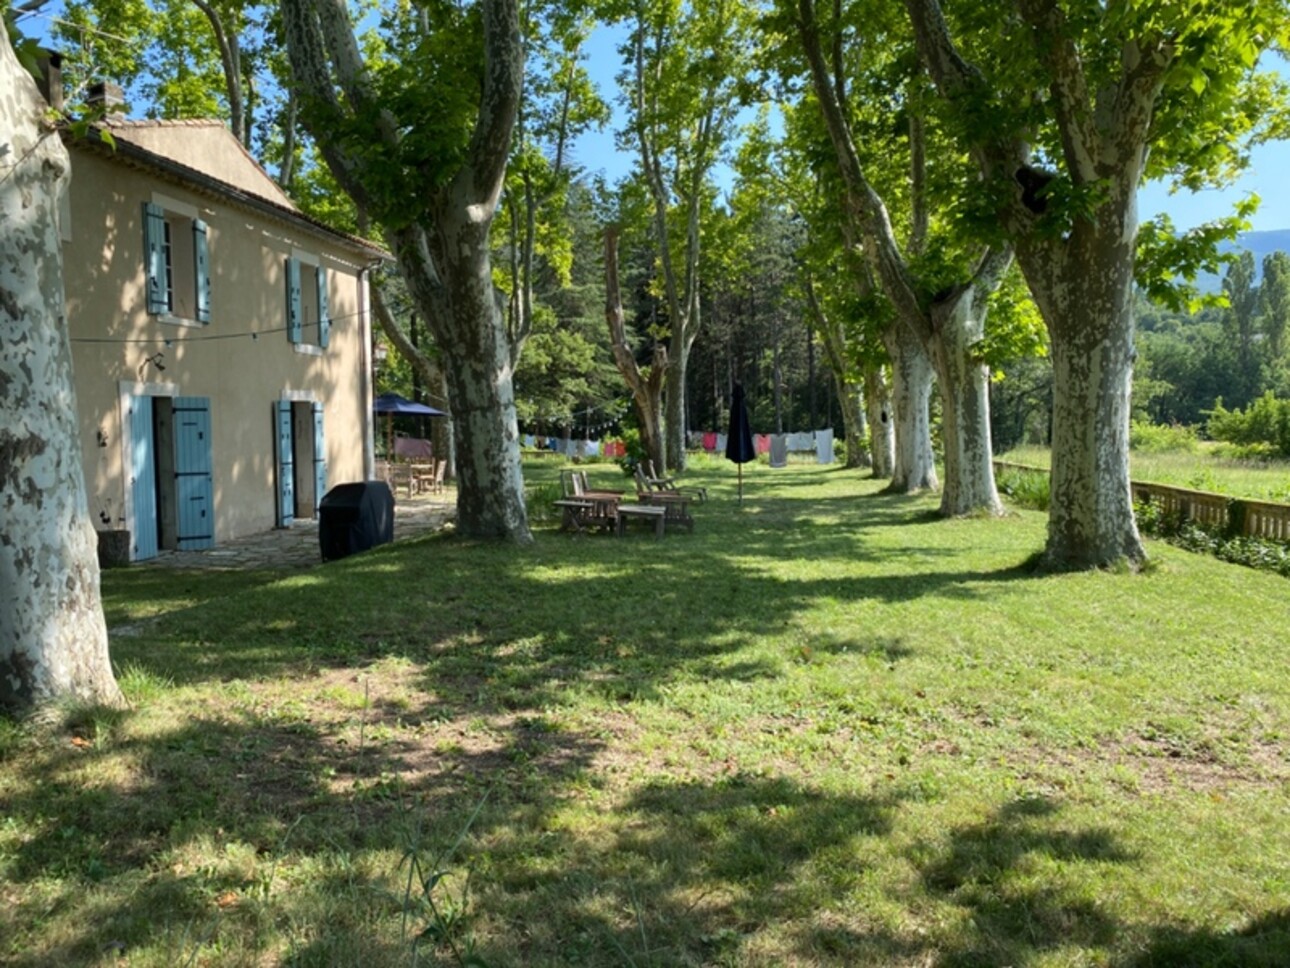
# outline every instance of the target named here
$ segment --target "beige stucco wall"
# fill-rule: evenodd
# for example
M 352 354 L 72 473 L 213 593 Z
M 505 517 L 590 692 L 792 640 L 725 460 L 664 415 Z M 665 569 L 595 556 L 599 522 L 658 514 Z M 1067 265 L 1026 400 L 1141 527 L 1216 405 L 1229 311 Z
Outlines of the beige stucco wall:
M 70 228 L 64 227 L 65 283 L 86 481 L 91 515 L 102 530 L 129 528 L 132 514 L 125 470 L 129 426 L 123 412 L 123 394 L 210 397 L 216 542 L 274 527 L 276 518 L 274 400 L 315 400 L 323 403 L 328 485 L 365 479 L 365 440 L 370 440 L 370 388 L 367 378 L 368 325 L 360 254 L 270 218 L 233 209 L 111 159 L 77 149 L 71 153 Z M 190 208 L 207 224 L 211 286 L 211 322 L 206 326 L 146 313 L 142 204 L 149 200 Z M 317 258 L 328 271 L 331 325 L 329 348 L 304 353 L 287 341 L 284 261 L 292 254 Z

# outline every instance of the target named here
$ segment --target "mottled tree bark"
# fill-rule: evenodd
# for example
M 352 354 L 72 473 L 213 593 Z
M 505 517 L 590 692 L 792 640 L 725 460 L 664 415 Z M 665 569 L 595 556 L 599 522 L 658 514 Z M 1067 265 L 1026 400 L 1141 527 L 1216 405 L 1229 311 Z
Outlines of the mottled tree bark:
M 927 344 L 943 402 L 942 433 L 945 461 L 945 474 L 940 511 L 946 517 L 982 511 L 994 514 L 1003 513 L 994 478 L 989 403 L 989 368 L 976 354 L 976 346 L 984 336 L 985 309 L 976 305 L 986 297 L 975 284 L 955 298 L 932 305 L 933 337 Z
M 864 402 L 869 434 L 870 457 L 874 478 L 885 479 L 890 478 L 893 472 L 895 447 L 890 384 L 882 366 L 872 365 L 866 368 L 864 375 Z
M 1000 188 L 998 216 L 1001 228 L 1015 243 L 1017 259 L 1047 326 L 1054 369 L 1054 398 L 1050 518 L 1044 560 L 1052 568 L 1102 567 L 1124 560 L 1135 566 L 1147 559 L 1133 513 L 1129 476 L 1128 434 L 1133 355 L 1132 284 L 1138 224 L 1135 195 L 1144 170 L 1153 113 L 1174 48 L 1166 35 L 1123 38 L 1118 54 L 1122 72 L 1115 83 L 1093 92 L 1060 4 L 1022 0 L 1017 11 L 1028 27 L 1034 54 L 1046 72 L 1052 121 L 1060 138 L 1059 164 L 1073 186 L 1098 198 L 1091 210 L 1074 218 L 1068 231 L 1056 232 L 1045 218 L 1048 202 L 1034 193 L 1032 181 L 1049 177 L 1031 167 L 1031 129 L 1005 130 L 977 124 L 966 139 L 985 180 Z M 921 59 L 947 103 L 969 105 L 1010 93 L 992 88 L 986 76 L 957 50 L 937 0 L 905 0 Z
M 1132 505 L 1128 455 L 1134 339 L 1131 233 L 1118 233 L 1123 240 L 1119 245 L 1092 244 L 1076 247 L 1043 244 L 1034 250 L 1019 246 L 1018 258 L 1029 282 L 1033 275 L 1043 282 L 1031 284 L 1035 299 L 1049 325 L 1054 384 L 1054 401 L 1048 539 L 1043 558 L 1054 569 L 1097 567 L 1120 561 L 1140 562 L 1145 556 Z M 1097 217 L 1123 226 L 1126 220 L 1136 221 L 1132 196 L 1118 205 L 1105 205 Z M 1094 234 L 1112 233 L 1108 226 Z
M 941 396 L 944 430 L 946 489 L 942 496 L 941 513 L 950 516 L 981 510 L 995 515 L 1002 511 L 993 476 L 988 403 L 988 372 L 975 361 L 975 345 L 983 336 L 987 297 L 998 285 L 1011 258 L 1009 250 L 986 250 L 968 277 L 947 292 L 932 294 L 920 288 L 896 241 L 886 205 L 865 174 L 852 134 L 842 90 L 831 77 L 822 52 L 813 0 L 798 0 L 798 27 L 810 69 L 812 82 L 847 192 L 847 213 L 855 232 L 861 236 L 873 274 L 903 325 L 919 345 L 919 355 L 933 366 Z M 923 375 L 918 360 L 893 358 L 897 415 L 896 470 L 891 489 L 898 490 L 935 485 L 936 475 L 920 446 L 901 439 L 925 416 L 908 412 L 907 407 L 918 403 Z M 914 199 L 911 249 L 921 246 L 927 230 L 925 158 L 921 123 L 911 125 L 911 179 Z M 909 340 L 901 336 L 902 353 L 909 355 Z
M 908 493 L 937 488 L 938 483 L 930 437 L 930 402 L 933 380 L 933 369 L 917 338 L 905 325 L 892 325 L 884 335 L 892 370 L 892 405 L 894 424 L 894 449 L 891 479 L 887 491 L 893 493 Z
M 396 106 L 378 96 L 343 0 L 282 0 L 283 20 L 293 74 L 302 95 L 302 115 L 331 171 L 362 212 L 386 214 L 382 229 L 418 309 L 423 313 L 443 357 L 443 371 L 448 385 L 457 481 L 457 531 L 464 535 L 530 542 L 520 464 L 511 352 L 503 313 L 492 282 L 489 231 L 503 186 L 511 134 L 519 104 L 523 57 L 516 0 L 482 0 L 484 60 L 477 115 L 463 160 L 446 181 L 424 184 L 413 172 L 391 189 L 389 159 L 401 157 L 405 129 L 418 124 L 416 110 L 397 118 Z M 399 204 L 415 204 L 418 215 L 407 222 Z M 406 196 L 391 197 L 391 190 L 406 192 Z M 355 134 L 361 128 L 367 144 Z
M 19 65 L 0 22 L 0 127 L 8 150 L 0 159 L 0 403 L 4 406 L 0 428 L 0 684 L 0 708 L 15 714 L 27 714 L 63 697 L 116 705 L 123 701 L 111 670 L 105 623 L 100 599 L 97 537 L 88 512 L 79 445 L 70 349 L 64 313 L 61 240 L 58 225 L 59 198 L 67 187 L 70 161 L 57 133 L 44 119 L 47 108 L 32 79 Z

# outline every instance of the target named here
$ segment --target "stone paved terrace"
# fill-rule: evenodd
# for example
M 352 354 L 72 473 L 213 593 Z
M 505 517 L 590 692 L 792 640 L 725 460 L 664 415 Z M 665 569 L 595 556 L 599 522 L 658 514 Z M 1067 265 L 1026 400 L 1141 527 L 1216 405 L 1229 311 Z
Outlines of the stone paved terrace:
M 129 566 L 183 569 L 261 569 L 294 570 L 306 569 L 322 564 L 316 519 L 296 521 L 290 528 L 276 529 L 226 542 L 206 551 L 163 552 L 158 557 Z M 456 490 L 450 487 L 445 494 L 396 497 L 394 537 L 397 541 L 444 529 L 456 518 Z

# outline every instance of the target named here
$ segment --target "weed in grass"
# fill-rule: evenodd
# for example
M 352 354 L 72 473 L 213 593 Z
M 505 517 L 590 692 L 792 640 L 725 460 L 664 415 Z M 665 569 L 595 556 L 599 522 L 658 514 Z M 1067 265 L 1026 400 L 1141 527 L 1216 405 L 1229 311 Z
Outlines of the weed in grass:
M 159 675 L 138 662 L 130 662 L 121 667 L 116 674 L 117 682 L 126 698 L 132 705 L 138 706 L 156 701 L 165 695 L 174 685 L 173 680 L 163 675 Z
M 446 949 L 461 968 L 488 968 L 488 964 L 476 951 L 475 939 L 469 927 L 470 897 L 470 871 L 458 872 L 449 867 L 484 806 L 488 794 L 480 799 L 454 842 L 446 850 L 434 852 L 428 847 L 423 815 L 405 807 L 401 818 L 400 833 L 403 849 L 398 870 L 406 869 L 406 878 L 402 901 L 402 935 L 409 948 L 413 968 L 419 964 L 423 945 L 433 949 Z

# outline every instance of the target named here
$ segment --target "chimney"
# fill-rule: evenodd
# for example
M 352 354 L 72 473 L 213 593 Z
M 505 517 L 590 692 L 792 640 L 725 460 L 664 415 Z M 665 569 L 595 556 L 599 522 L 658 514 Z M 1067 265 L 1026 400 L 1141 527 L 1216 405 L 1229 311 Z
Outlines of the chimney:
M 113 112 L 117 108 L 123 108 L 125 104 L 123 87 L 111 82 L 101 81 L 93 84 L 89 87 L 86 100 L 88 105 L 92 108 L 100 108 L 109 113 Z
M 38 88 L 47 102 L 55 111 L 62 112 L 64 108 L 64 98 L 61 74 L 61 55 L 54 51 L 42 48 L 37 55 L 38 76 L 37 80 Z

